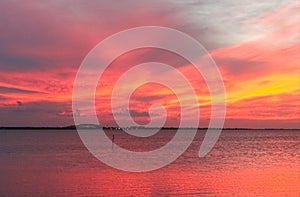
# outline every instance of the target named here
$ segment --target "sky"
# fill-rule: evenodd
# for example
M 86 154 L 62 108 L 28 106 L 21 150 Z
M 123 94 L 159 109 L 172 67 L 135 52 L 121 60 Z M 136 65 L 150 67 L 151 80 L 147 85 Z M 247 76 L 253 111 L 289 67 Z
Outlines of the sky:
M 199 1 L 192 0 L 180 1 L 136 1 L 126 0 L 122 1 L 70 0 L 37 1 L 29 0 L 22 4 L 14 0 L 0 2 L 0 126 L 64 126 L 74 124 L 72 109 L 72 88 L 78 69 L 88 52 L 105 38 L 120 31 L 139 26 L 162 26 L 177 29 L 193 37 L 203 45 L 212 57 L 221 73 L 225 85 L 227 106 L 225 127 L 270 128 L 300 128 L 300 100 L 299 25 L 299 1 L 287 0 L 271 0 L 263 1 L 253 0 L 237 1 L 233 0 Z M 157 49 L 144 48 L 123 54 L 114 61 L 105 72 L 99 81 L 95 100 L 99 122 L 103 125 L 112 126 L 116 124 L 110 105 L 112 92 L 114 85 L 124 72 L 135 65 L 153 61 L 162 62 L 172 66 L 188 77 L 196 93 L 198 103 L 196 107 L 200 109 L 200 127 L 206 127 L 210 119 L 211 101 L 209 91 L 201 75 L 197 75 L 191 63 L 179 56 L 170 52 Z M 155 103 L 163 104 L 167 113 L 166 126 L 177 126 L 180 118 L 180 102 L 172 90 L 164 85 L 152 83 L 136 88 L 131 97 L 128 108 L 120 101 L 117 116 L 122 116 L 122 112 L 128 110 L 135 121 L 140 124 L 146 124 L 150 122 L 149 107 Z M 156 73 L 146 69 L 133 74 L 130 79 L 150 78 L 163 74 L 168 77 L 168 73 Z M 122 85 L 123 91 L 130 87 L 130 81 Z M 163 114 L 151 114 L 160 119 Z M 187 99 L 191 95 L 184 95 Z

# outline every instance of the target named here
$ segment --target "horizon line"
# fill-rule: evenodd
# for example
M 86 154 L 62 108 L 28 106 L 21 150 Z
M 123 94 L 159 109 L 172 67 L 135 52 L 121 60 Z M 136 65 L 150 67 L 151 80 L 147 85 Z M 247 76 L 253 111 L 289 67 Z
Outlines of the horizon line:
M 185 127 L 181 128 L 175 127 L 151 127 L 137 126 L 139 127 L 134 126 L 124 127 L 108 126 L 104 126 L 89 124 L 81 124 L 81 125 L 77 125 L 59 126 L 0 126 L 0 130 L 7 129 L 21 129 L 25 130 L 32 129 L 47 129 L 51 130 L 56 129 L 62 130 L 75 129 L 97 129 L 99 128 L 117 130 L 122 130 L 143 129 L 159 129 L 164 130 L 171 129 L 169 130 L 184 129 L 188 129 L 209 130 L 258 130 L 300 130 L 300 128 L 259 128 L 239 127 L 232 127 L 218 128 L 198 127 L 199 128 L 193 127 Z M 94 126 L 94 127 L 79 127 L 82 125 L 87 125 Z

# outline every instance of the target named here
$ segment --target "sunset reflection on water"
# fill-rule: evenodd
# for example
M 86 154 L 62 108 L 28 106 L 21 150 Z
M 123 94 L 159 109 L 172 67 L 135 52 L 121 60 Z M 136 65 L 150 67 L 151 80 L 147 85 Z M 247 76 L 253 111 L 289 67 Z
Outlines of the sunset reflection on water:
M 191 146 L 181 157 L 171 164 L 159 170 L 143 173 L 132 173 L 116 170 L 103 164 L 91 155 L 81 143 L 76 131 L 1 131 L 0 167 L 1 179 L 0 196 L 7 196 L 181 196 L 299 196 L 300 181 L 299 146 L 299 131 L 224 131 L 214 149 L 204 158 L 200 158 L 196 155 L 205 132 L 199 132 Z M 166 135 L 172 135 L 172 131 L 166 131 Z M 123 140 L 120 134 L 117 139 Z

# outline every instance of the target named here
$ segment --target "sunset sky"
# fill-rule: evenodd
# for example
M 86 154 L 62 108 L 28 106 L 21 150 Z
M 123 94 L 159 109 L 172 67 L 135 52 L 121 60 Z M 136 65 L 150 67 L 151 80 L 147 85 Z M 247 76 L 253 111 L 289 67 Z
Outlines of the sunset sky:
M 74 124 L 72 113 L 72 88 L 77 71 L 84 58 L 90 50 L 106 37 L 125 29 L 147 25 L 154 25 L 174 28 L 186 33 L 196 39 L 207 49 L 217 65 L 222 75 L 226 91 L 227 110 L 225 127 L 276 128 L 300 128 L 300 102 L 299 23 L 299 1 L 287 0 L 276 0 L 260 1 L 256 0 L 234 1 L 230 0 L 210 1 L 170 1 L 94 1 L 72 0 L 35 1 L 29 0 L 23 3 L 13 0 L 7 1 L 0 1 L 0 122 L 0 126 L 64 126 Z M 110 96 L 115 83 L 125 70 L 138 64 L 153 61 L 162 62 L 172 66 L 188 77 L 196 92 L 201 115 L 200 126 L 207 126 L 210 116 L 210 103 L 209 91 L 200 75 L 195 75 L 193 67 L 188 61 L 167 51 L 146 48 L 126 53 L 116 59 L 100 79 L 97 90 L 96 105 L 100 123 L 107 126 L 115 124 L 110 107 Z M 120 106 L 120 112 L 128 109 L 137 123 L 146 124 L 149 120 L 149 106 L 154 103 L 162 103 L 168 114 L 166 126 L 177 126 L 180 107 L 176 95 L 166 87 L 158 84 L 148 84 L 136 89 L 131 98 L 129 109 Z M 138 77 L 153 78 L 158 73 L 146 72 L 136 73 L 132 78 Z M 128 82 L 123 89 L 131 86 Z

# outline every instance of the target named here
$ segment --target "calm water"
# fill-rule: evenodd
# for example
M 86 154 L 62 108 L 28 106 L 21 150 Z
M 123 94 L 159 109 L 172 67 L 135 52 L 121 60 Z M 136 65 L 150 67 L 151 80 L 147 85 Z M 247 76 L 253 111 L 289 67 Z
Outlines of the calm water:
M 223 131 L 218 142 L 212 151 L 204 158 L 198 158 L 197 154 L 205 132 L 200 130 L 190 147 L 178 160 L 163 168 L 155 171 L 144 173 L 132 173 L 115 170 L 103 164 L 91 155 L 83 145 L 76 131 L 69 131 L 63 130 L 59 131 L 47 130 L 38 131 L 20 130 L 0 130 L 0 196 L 300 196 L 300 131 L 281 131 L 277 130 L 267 131 Z M 122 145 L 130 149 L 144 147 L 151 149 L 162 146 L 175 132 L 164 130 L 155 139 L 141 140 L 129 139 L 126 135 L 116 134 L 116 139 Z

